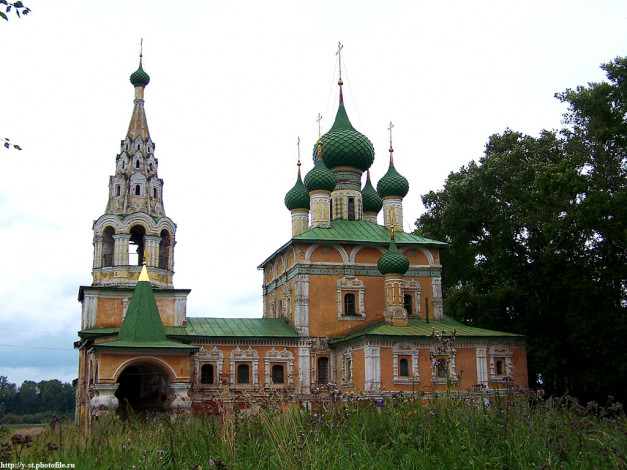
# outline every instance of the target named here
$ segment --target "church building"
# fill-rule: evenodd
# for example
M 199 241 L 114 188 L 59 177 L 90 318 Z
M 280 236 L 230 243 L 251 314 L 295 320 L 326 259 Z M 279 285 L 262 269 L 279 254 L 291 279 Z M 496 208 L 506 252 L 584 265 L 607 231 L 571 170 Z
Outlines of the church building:
M 526 345 L 523 336 L 466 326 L 443 314 L 440 252 L 447 244 L 403 231 L 403 199 L 409 191 L 409 181 L 397 171 L 390 137 L 389 168 L 374 187 L 369 172 L 375 153 L 371 140 L 353 128 L 343 101 L 341 73 L 339 83 L 339 105 L 333 126 L 313 144 L 314 167 L 302 179 L 299 160 L 296 181 L 283 200 L 291 215 L 291 238 L 258 266 L 263 274 L 263 318 L 226 318 L 200 317 L 186 310 L 189 289 L 176 289 L 173 284 L 176 225 L 164 212 L 163 186 L 144 108 L 144 92 L 151 79 L 143 69 L 141 55 L 139 67 L 129 78 L 136 91 L 130 125 L 115 161 L 115 173 L 110 177 L 106 212 L 93 222 L 93 284 L 80 287 L 81 320 L 77 390 L 77 421 L 84 427 L 105 411 L 125 416 L 131 406 L 135 412 L 226 412 L 279 393 L 306 404 L 331 387 L 375 398 L 394 392 L 435 394 L 446 390 L 462 394 L 479 385 L 489 393 L 510 380 L 527 388 Z

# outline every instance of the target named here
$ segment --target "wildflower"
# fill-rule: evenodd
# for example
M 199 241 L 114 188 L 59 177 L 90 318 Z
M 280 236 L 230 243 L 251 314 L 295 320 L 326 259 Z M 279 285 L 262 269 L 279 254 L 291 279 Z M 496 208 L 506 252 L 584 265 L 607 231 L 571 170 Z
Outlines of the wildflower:
M 375 400 L 375 405 L 382 408 L 383 406 L 384 408 L 384 404 L 383 400 Z
M 126 451 L 127 449 L 126 445 L 123 445 L 122 447 L 122 451 Z
M 157 454 L 160 455 L 164 454 L 164 450 L 157 450 Z

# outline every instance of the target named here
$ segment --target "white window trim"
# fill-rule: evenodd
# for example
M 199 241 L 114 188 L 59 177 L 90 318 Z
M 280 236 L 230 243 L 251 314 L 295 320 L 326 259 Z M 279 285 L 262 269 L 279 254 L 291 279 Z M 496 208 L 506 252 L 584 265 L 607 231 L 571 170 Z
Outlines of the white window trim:
M 432 383 L 438 385 L 443 384 L 447 384 L 447 377 L 438 377 L 437 374 L 437 367 L 436 367 L 438 360 L 443 359 L 447 361 L 451 383 L 455 384 L 457 381 L 455 358 L 456 352 L 455 348 L 451 351 L 450 355 L 438 353 L 432 347 L 431 352 L 432 378 Z
M 224 354 L 215 347 L 212 350 L 208 351 L 202 346 L 199 351 L 194 356 L 194 362 L 195 378 L 194 387 L 200 390 L 220 390 L 221 384 L 222 369 L 224 358 Z M 201 384 L 201 367 L 206 364 L 210 364 L 214 365 L 214 384 Z
M 276 351 L 274 347 L 272 350 L 268 352 L 264 358 L 265 381 L 264 388 L 266 391 L 272 389 L 286 390 L 294 388 L 294 374 L 293 370 L 294 362 L 294 355 L 285 348 L 281 351 Z M 271 378 L 271 368 L 273 364 L 280 364 L 285 367 L 284 384 L 273 384 Z
M 346 275 L 344 278 L 337 281 L 337 299 L 338 311 L 337 318 L 340 320 L 349 321 L 353 320 L 362 321 L 366 320 L 365 307 L 365 284 L 354 276 Z M 356 315 L 343 315 L 344 305 L 344 294 L 357 292 L 356 301 Z
M 413 312 L 406 312 L 410 316 L 420 316 L 421 312 L 421 289 L 420 284 L 416 281 L 403 281 L 403 288 L 404 294 L 413 294 Z
M 394 375 L 393 384 L 420 384 L 419 367 L 419 351 L 412 343 L 395 343 L 393 350 L 393 371 Z M 400 376 L 400 356 L 410 356 L 410 377 L 404 377 Z
M 248 350 L 243 350 L 238 346 L 230 354 L 229 360 L 230 364 L 230 387 L 232 391 L 236 391 L 240 390 L 245 391 L 258 391 L 259 387 L 258 378 L 258 370 L 259 358 L 258 353 L 249 346 Z M 246 363 L 252 365 L 250 373 L 252 382 L 248 384 L 241 384 L 237 383 L 237 365 L 241 364 Z
M 512 353 L 509 347 L 505 345 L 500 344 L 490 347 L 489 352 L 490 382 L 503 382 L 509 378 L 513 378 L 513 366 Z M 496 361 L 500 359 L 504 360 L 505 369 L 503 375 L 496 375 Z

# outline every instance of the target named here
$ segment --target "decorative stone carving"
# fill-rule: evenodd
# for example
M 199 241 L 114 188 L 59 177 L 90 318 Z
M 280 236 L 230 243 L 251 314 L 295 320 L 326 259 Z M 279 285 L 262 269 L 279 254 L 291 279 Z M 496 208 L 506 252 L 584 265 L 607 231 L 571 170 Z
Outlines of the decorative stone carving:
M 264 370 L 265 374 L 264 387 L 267 390 L 271 388 L 274 389 L 280 388 L 281 389 L 292 389 L 294 386 L 294 372 L 293 374 L 294 359 L 293 354 L 285 348 L 281 351 L 277 351 L 273 347 L 266 355 L 264 358 Z M 285 378 L 283 384 L 273 384 L 271 380 L 271 370 L 272 364 L 282 364 L 285 369 Z
M 190 411 L 192 405 L 192 401 L 188 394 L 190 383 L 171 383 L 169 389 L 170 392 L 166 400 L 165 406 L 170 412 L 178 414 L 184 414 Z
M 346 275 L 344 278 L 337 281 L 337 298 L 338 312 L 337 317 L 341 320 L 365 320 L 366 316 L 365 311 L 365 286 L 362 281 L 351 275 Z M 346 293 L 356 293 L 356 295 L 355 315 L 347 315 L 344 311 L 344 297 Z
M 393 368 L 394 384 L 420 384 L 419 367 L 419 350 L 416 345 L 408 342 L 404 342 L 402 343 L 395 343 L 393 350 Z M 400 372 L 400 359 L 405 358 L 409 360 L 408 369 L 409 375 L 403 377 Z
M 96 394 L 90 401 L 90 408 L 96 412 L 109 411 L 115 411 L 119 405 L 119 400 L 115 397 L 115 393 L 119 387 L 119 383 L 105 383 L 103 384 L 93 384 L 90 389 Z
M 194 373 L 195 371 L 194 387 L 203 390 L 219 390 L 221 387 L 220 378 L 223 369 L 224 353 L 215 347 L 211 350 L 207 350 L 202 346 L 199 351 L 193 356 L 194 360 Z M 214 383 L 206 384 L 201 383 L 202 366 L 206 364 L 214 365 Z

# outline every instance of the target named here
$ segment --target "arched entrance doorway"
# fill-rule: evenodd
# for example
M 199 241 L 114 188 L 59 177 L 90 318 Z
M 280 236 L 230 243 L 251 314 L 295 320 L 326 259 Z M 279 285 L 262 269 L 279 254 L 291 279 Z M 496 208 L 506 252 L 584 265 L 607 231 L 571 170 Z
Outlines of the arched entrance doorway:
M 164 412 L 166 399 L 170 393 L 170 385 L 171 379 L 168 373 L 164 369 L 157 365 L 152 363 L 136 363 L 125 368 L 118 378 L 119 386 L 115 394 L 119 401 L 118 414 L 123 418 L 127 418 L 131 412 L 141 415 Z

